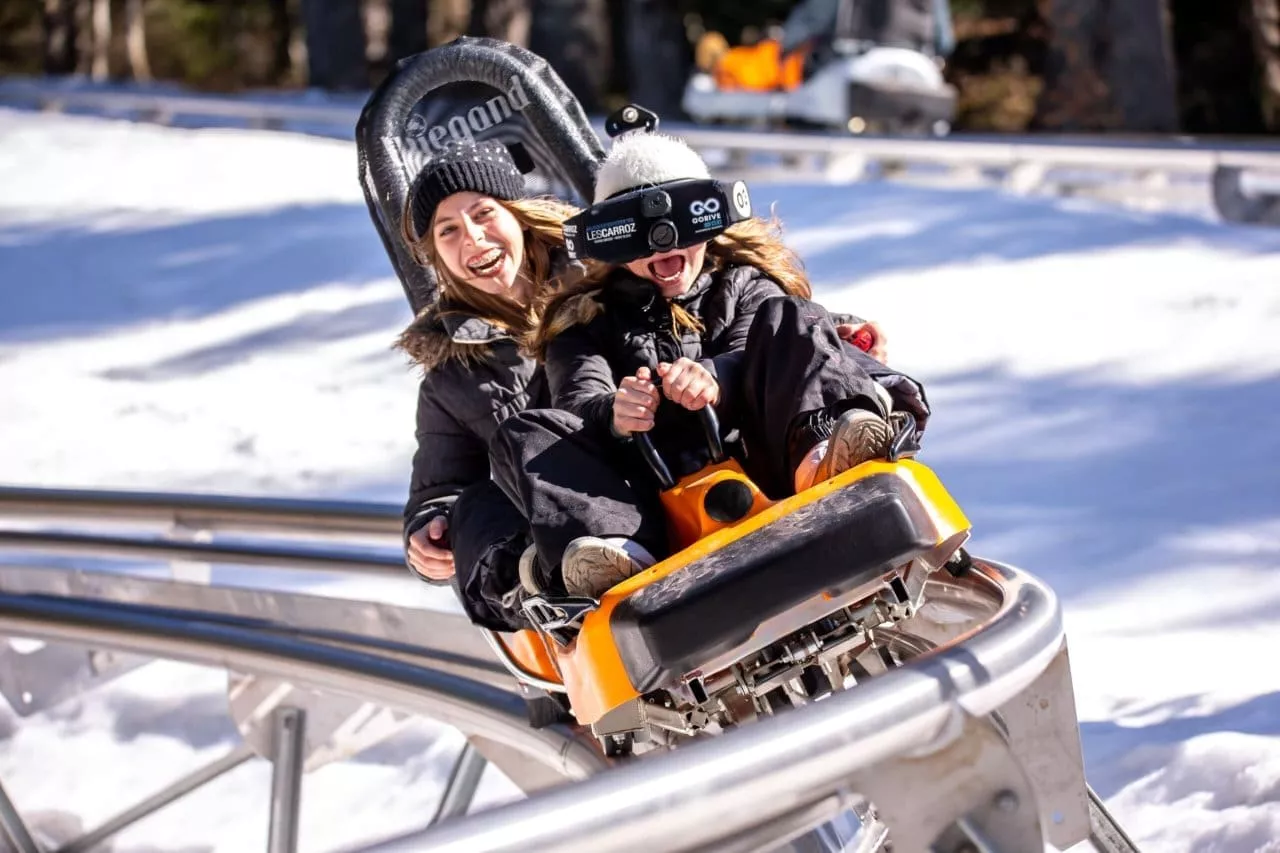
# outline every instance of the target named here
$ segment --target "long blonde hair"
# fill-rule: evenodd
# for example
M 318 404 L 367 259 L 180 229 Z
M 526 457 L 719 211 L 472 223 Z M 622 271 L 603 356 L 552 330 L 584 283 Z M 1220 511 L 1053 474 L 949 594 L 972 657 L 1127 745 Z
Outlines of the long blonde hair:
M 526 306 L 505 295 L 488 293 L 455 278 L 435 251 L 432 228 L 428 227 L 420 237 L 412 232 L 412 218 L 408 203 L 402 219 L 402 237 L 416 262 L 433 269 L 437 283 L 440 314 L 463 313 L 476 316 L 500 326 L 522 341 L 537 327 L 542 307 L 563 283 L 553 272 L 553 255 L 564 248 L 562 223 L 579 212 L 576 207 L 553 197 L 534 197 L 516 200 L 494 200 L 513 215 L 520 224 L 524 237 L 523 260 L 519 273 L 530 283 L 530 298 Z
M 729 266 L 753 266 L 778 283 L 787 294 L 808 299 L 813 293 L 799 256 L 783 242 L 781 223 L 774 215 L 768 220 L 755 217 L 735 224 L 708 242 L 703 272 L 717 272 Z M 539 359 L 544 359 L 547 345 L 552 339 L 577 323 L 581 313 L 560 310 L 573 297 L 603 289 L 605 279 L 619 267 L 597 265 L 575 282 L 548 296 L 546 307 L 541 313 L 542 319 L 529 338 L 528 349 Z M 674 302 L 669 302 L 674 330 L 683 328 L 702 332 L 703 328 L 700 321 Z

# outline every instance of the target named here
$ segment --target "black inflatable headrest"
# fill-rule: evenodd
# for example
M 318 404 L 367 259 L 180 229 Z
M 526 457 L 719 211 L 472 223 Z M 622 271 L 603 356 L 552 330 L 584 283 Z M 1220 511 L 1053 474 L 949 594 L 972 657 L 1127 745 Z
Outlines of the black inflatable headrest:
M 553 195 L 582 206 L 591 196 L 595 172 L 604 153 L 601 142 L 577 100 L 546 61 L 530 51 L 496 39 L 463 37 L 399 62 L 394 73 L 369 97 L 356 128 L 360 179 L 370 213 L 415 314 L 435 299 L 436 283 L 432 271 L 415 263 L 401 237 L 401 219 L 409 189 L 422 166 L 443 146 L 456 139 L 495 139 L 522 147 L 533 168 L 525 176 L 529 193 Z

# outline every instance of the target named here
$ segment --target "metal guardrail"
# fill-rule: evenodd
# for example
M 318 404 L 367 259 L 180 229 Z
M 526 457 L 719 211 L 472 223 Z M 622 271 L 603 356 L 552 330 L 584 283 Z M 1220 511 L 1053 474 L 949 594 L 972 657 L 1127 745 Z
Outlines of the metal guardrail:
M 1035 135 L 957 135 L 945 139 L 855 135 L 827 131 L 797 132 L 770 132 L 717 128 L 667 122 L 663 125 L 685 137 L 694 147 L 748 150 L 779 154 L 857 154 L 871 158 L 986 167 L 1004 167 L 1035 162 L 1053 166 L 1117 167 L 1126 169 L 1204 173 L 1219 165 L 1280 171 L 1280 146 L 1269 142 L 1205 142 L 1166 137 L 1112 139 L 1107 137 Z M 182 116 L 234 118 L 259 127 L 314 124 L 353 130 L 362 106 L 337 104 L 311 105 L 289 101 L 81 89 L 38 80 L 0 79 L 0 102 L 35 104 L 50 111 L 76 107 L 116 112 L 141 112 L 160 122 Z
M 358 552 L 325 551 L 260 544 L 217 544 L 197 542 L 171 542 L 167 540 L 87 533 L 46 533 L 23 530 L 0 530 L 0 548 L 12 548 L 18 551 L 65 553 L 95 557 L 132 557 L 138 560 L 185 560 L 215 564 L 246 566 L 269 566 L 275 569 L 299 569 L 309 571 L 356 571 L 402 578 L 407 571 L 403 557 L 370 555 Z
M 43 109 L 59 111 L 69 108 L 86 108 L 118 112 L 134 111 L 148 114 L 153 121 L 166 122 L 180 116 L 225 118 L 245 121 L 259 127 L 277 126 L 285 123 L 325 125 L 353 130 L 360 110 L 358 105 L 346 106 L 330 103 L 312 106 L 291 101 L 254 100 L 195 94 L 182 94 L 73 88 L 57 81 L 17 78 L 0 80 L 0 101 L 38 105 Z
M 977 559 L 973 570 L 955 579 L 944 571 L 930 581 L 944 616 L 936 622 L 918 613 L 913 631 L 932 651 L 817 703 L 680 749 L 611 769 L 587 733 L 562 727 L 530 729 L 519 694 L 498 685 L 480 661 L 414 645 L 412 617 L 386 605 L 305 596 L 56 569 L 0 568 L 0 633 L 215 665 L 419 713 L 449 723 L 491 746 L 528 756 L 574 786 L 539 786 L 527 800 L 461 819 L 467 795 L 450 797 L 439 808 L 454 819 L 420 832 L 358 848 L 367 851 L 634 850 L 775 850 L 852 809 L 868 816 L 863 828 L 887 829 L 896 851 L 1026 850 L 1049 840 L 1062 850 L 1085 838 L 1100 839 L 1089 819 L 1098 810 L 1084 781 L 1061 611 L 1051 589 L 1018 569 Z M 0 519 L 70 518 L 166 524 L 181 506 L 188 520 L 215 506 L 208 519 L 221 530 L 267 527 L 254 517 L 255 501 L 181 495 L 0 489 Z M 282 744 L 278 731 L 270 851 L 287 853 L 295 848 L 301 739 Z M 293 502 L 288 512 L 271 500 L 279 532 L 298 534 L 316 516 L 359 529 L 388 507 L 348 511 L 332 504 Z M 172 791 L 156 795 L 103 827 L 108 830 L 176 797 Z M 479 773 L 463 756 L 452 774 L 465 783 Z M 234 754 L 196 779 L 174 783 L 193 785 L 242 759 Z M 280 724 L 303 726 L 307 716 L 281 708 Z M 440 634 L 425 623 L 435 616 L 420 610 L 419 636 Z M 878 834 L 861 838 L 876 850 Z
M 137 535 L 59 530 L 0 530 L 0 547 L 23 551 L 151 560 L 188 560 L 197 562 L 264 566 L 312 571 L 360 572 L 398 577 L 408 572 L 401 552 L 402 508 L 391 504 L 270 498 L 243 498 L 193 494 L 0 487 L 0 515 L 37 522 L 89 521 L 99 525 L 144 525 L 164 532 L 165 538 L 142 538 Z M 387 548 L 381 553 L 362 548 L 320 550 L 287 544 L 201 542 L 197 537 L 215 533 L 238 534 L 271 534 L 316 539 L 340 539 Z
M 350 551 L 303 549 L 277 545 L 240 545 L 141 539 L 137 537 L 63 532 L 0 531 L 0 547 L 23 551 L 85 555 L 97 558 L 131 558 L 162 561 L 187 560 L 204 563 L 247 565 L 315 571 L 362 572 L 403 578 L 407 572 L 403 556 L 383 556 Z
M 365 502 L 227 496 L 133 491 L 0 487 L 0 516 L 53 519 L 155 524 L 212 532 L 247 532 L 300 533 L 311 537 L 365 535 L 399 538 L 402 525 L 402 506 Z
M 0 691 L 23 718 L 159 657 L 227 668 L 231 675 L 230 708 L 246 740 L 212 763 L 178 779 L 93 829 L 57 847 L 55 853 L 83 852 L 259 754 L 273 763 L 268 853 L 294 853 L 298 848 L 298 808 L 307 746 L 330 749 L 348 717 L 360 721 L 367 746 L 397 729 L 370 725 L 370 704 L 449 723 L 468 737 L 430 822 L 456 818 L 468 809 L 484 768 L 490 760 L 524 791 L 594 775 L 608 765 L 592 739 L 560 726 L 532 730 L 517 685 L 462 616 L 390 605 L 281 591 L 219 587 L 110 573 L 0 565 L 0 635 L 49 641 L 43 648 L 16 654 L 5 645 L 0 653 Z M 13 803 L 0 787 L 0 828 L 23 853 L 41 853 Z M 337 564 L 322 552 L 294 568 L 332 570 Z M 246 702 L 235 698 L 245 679 L 266 681 Z M 176 543 L 175 558 L 202 553 L 197 543 Z M 36 512 L 12 511 L 8 514 L 24 521 L 50 514 L 44 504 Z M 279 706 L 265 718 L 265 701 Z M 343 571 L 365 573 L 356 563 Z M 128 517 L 142 522 L 135 507 Z M 59 551 L 51 536 L 48 551 Z
M 481 687 L 510 719 L 481 735 L 473 726 L 487 715 L 471 707 L 465 713 L 467 739 L 431 822 L 454 818 L 468 809 L 484 766 L 493 763 L 525 792 L 565 781 L 567 768 L 584 743 L 545 730 L 543 748 L 513 748 L 511 738 L 530 734 L 524 703 L 512 679 L 464 616 L 291 592 L 213 586 L 148 577 L 46 567 L 26 568 L 11 563 L 0 566 L 0 594 L 40 606 L 70 601 L 112 615 L 131 608 L 207 629 L 316 645 L 322 657 L 336 650 L 376 656 L 405 671 L 421 670 L 429 678 L 440 676 Z M 400 508 L 389 504 L 55 489 L 0 488 L 0 517 L 12 526 L 47 527 L 39 530 L 0 530 L 0 545 L 10 557 L 36 552 L 130 559 L 239 564 L 360 575 L 392 575 L 413 584 L 400 553 Z M 231 710 L 246 740 L 219 759 L 169 784 L 97 827 L 59 846 L 55 853 L 83 852 L 259 754 L 274 763 L 269 853 L 293 853 L 297 844 L 297 807 L 302 773 L 294 766 L 304 740 L 321 751 L 359 749 L 395 732 L 397 724 L 370 725 L 369 690 L 359 685 L 347 698 L 334 693 L 330 676 L 323 677 L 326 693 L 293 689 L 299 674 L 287 660 L 265 677 L 233 649 L 230 659 L 215 635 L 193 656 L 214 665 L 231 666 Z M 165 628 L 153 635 L 131 635 L 125 643 L 85 637 L 84 644 L 67 641 L 64 618 L 60 641 L 17 654 L 0 641 L 0 691 L 20 716 L 30 715 L 134 670 L 156 656 L 193 660 L 191 647 L 174 654 Z M 309 548 L 258 541 L 227 546 L 206 541 L 214 534 L 345 539 L 385 546 L 379 553 L 345 552 L 311 542 Z M 19 850 L 39 852 L 19 815 L 0 787 L 0 827 Z M 296 741 L 276 766 L 272 743 Z M 279 703 L 280 720 L 261 716 L 264 701 Z M 347 718 L 360 722 L 358 736 L 340 734 Z M 416 712 L 441 719 L 434 705 L 419 705 Z M 351 673 L 358 685 L 369 669 L 366 661 Z M 105 526 L 122 531 L 85 533 L 76 528 Z M 602 762 L 589 739 L 584 758 Z M 27 637 L 50 636 L 38 629 L 25 628 Z M 236 699 L 238 689 L 250 686 L 245 699 Z M 274 731 L 290 720 L 295 729 Z
M 1179 138 L 1112 139 L 1103 137 L 989 136 L 956 135 L 945 139 L 857 136 L 828 132 L 765 132 L 671 124 L 664 125 L 703 152 L 718 150 L 728 153 L 728 161 L 716 167 L 722 174 L 743 177 L 757 175 L 832 181 L 858 180 L 876 166 L 880 176 L 892 178 L 908 166 L 925 166 L 967 173 L 989 173 L 1002 185 L 1015 191 L 1102 192 L 1117 175 L 1129 176 L 1123 193 L 1158 198 L 1188 191 L 1171 185 L 1170 178 L 1191 177 L 1201 182 L 1190 191 L 1203 194 L 1227 221 L 1280 225 L 1280 146 L 1264 143 L 1186 140 Z M 0 79 L 0 103 L 31 105 L 47 110 L 88 109 L 170 123 L 179 117 L 239 120 L 252 127 L 288 130 L 327 127 L 345 139 L 352 136 L 361 106 L 336 103 L 317 105 L 272 100 L 83 89 L 38 79 Z

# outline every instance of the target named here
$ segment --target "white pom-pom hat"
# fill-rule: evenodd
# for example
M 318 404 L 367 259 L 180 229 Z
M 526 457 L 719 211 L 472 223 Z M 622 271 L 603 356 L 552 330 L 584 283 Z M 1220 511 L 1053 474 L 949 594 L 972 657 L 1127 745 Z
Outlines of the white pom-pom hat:
M 630 132 L 616 138 L 597 172 L 593 203 L 598 203 L 616 194 L 638 188 L 680 179 L 710 179 L 710 173 L 703 159 L 683 141 L 675 137 L 649 132 Z

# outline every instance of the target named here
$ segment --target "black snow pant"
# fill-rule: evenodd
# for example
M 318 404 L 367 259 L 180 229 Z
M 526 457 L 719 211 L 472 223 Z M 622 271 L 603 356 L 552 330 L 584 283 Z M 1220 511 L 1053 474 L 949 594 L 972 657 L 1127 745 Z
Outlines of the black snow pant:
M 602 425 L 587 425 L 574 415 L 561 410 L 527 410 L 504 421 L 489 447 L 494 479 L 529 521 L 544 585 L 563 592 L 558 566 L 567 543 L 580 536 L 619 536 L 635 540 L 660 559 L 670 554 L 665 521 L 655 481 L 632 443 L 617 440 Z M 800 415 L 824 409 L 837 416 L 850 408 L 862 408 L 887 416 L 874 384 L 849 347 L 839 338 L 829 314 L 821 306 L 796 297 L 781 297 L 765 301 L 753 319 L 740 372 L 736 411 L 721 414 L 722 432 L 737 428 L 747 452 L 742 462 L 745 472 L 767 494 L 777 499 L 792 494 L 795 465 L 813 443 L 797 447 L 791 428 Z
M 521 613 L 510 611 L 502 599 L 519 584 L 518 568 L 520 556 L 530 542 L 529 525 L 520 511 L 492 480 L 484 480 L 463 490 L 454 503 L 450 513 L 450 539 L 456 570 L 454 584 L 466 614 L 473 623 L 499 631 L 514 631 L 528 626 Z
M 567 411 L 551 409 L 528 409 L 509 418 L 496 431 L 489 447 L 494 480 L 522 512 L 538 551 L 537 571 L 540 585 L 549 592 L 566 593 L 557 567 L 568 543 L 579 536 L 624 537 L 642 544 L 658 557 L 667 551 L 667 534 L 664 513 L 650 474 L 639 468 L 633 448 Z

